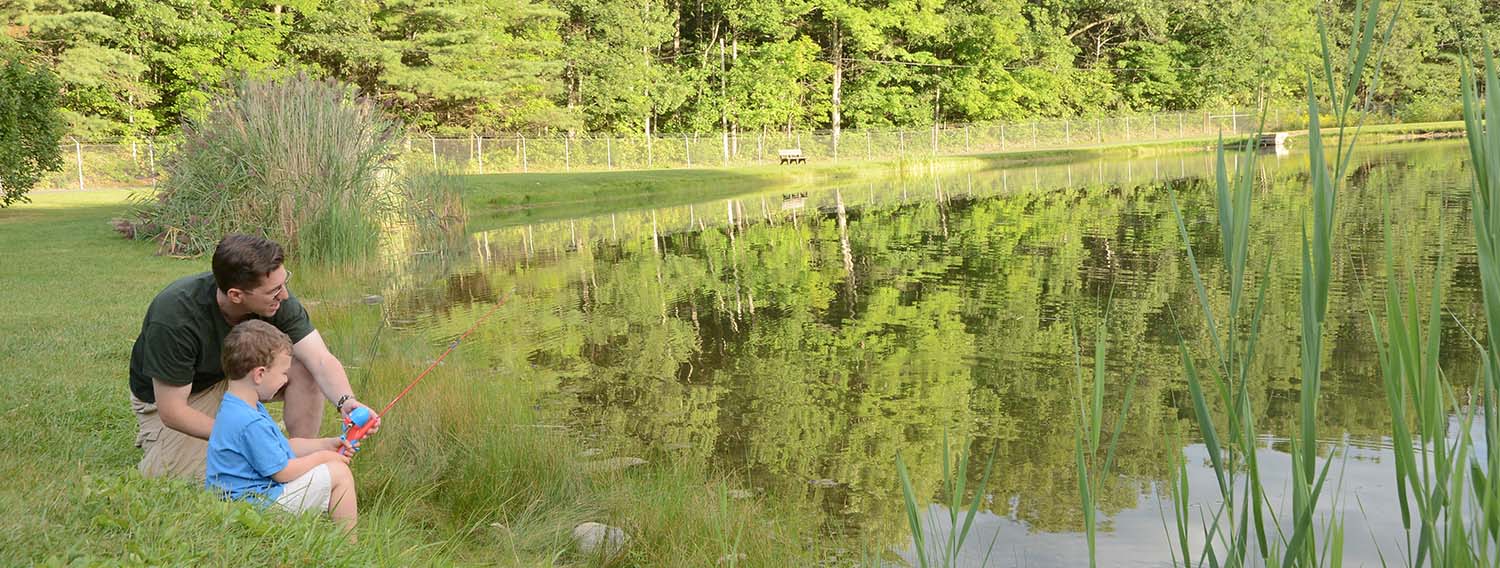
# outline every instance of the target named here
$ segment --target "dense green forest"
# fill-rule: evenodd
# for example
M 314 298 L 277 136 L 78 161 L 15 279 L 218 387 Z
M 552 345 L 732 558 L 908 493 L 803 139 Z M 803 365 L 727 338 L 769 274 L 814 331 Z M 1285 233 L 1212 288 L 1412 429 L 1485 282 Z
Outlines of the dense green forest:
M 274 77 L 304 72 L 348 81 L 417 128 L 432 133 L 688 132 L 855 128 L 1224 107 L 1250 104 L 1262 97 L 1274 104 L 1295 104 L 1318 60 L 1317 17 L 1326 17 L 1330 30 L 1346 30 L 1352 3 L 1297 0 L 326 0 L 14 0 L 0 4 L 7 40 L 47 61 L 62 82 L 64 109 L 75 135 L 96 139 L 172 132 L 184 117 L 200 112 L 233 76 Z M 1381 82 L 1370 100 L 1382 109 L 1409 121 L 1454 117 L 1460 59 L 1500 30 L 1500 0 L 1415 0 L 1405 2 L 1381 67 Z

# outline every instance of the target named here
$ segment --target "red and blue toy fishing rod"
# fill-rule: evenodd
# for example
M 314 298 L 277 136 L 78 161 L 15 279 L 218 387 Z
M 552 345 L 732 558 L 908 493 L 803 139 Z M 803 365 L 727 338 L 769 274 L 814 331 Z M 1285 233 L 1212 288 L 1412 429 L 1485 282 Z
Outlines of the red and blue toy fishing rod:
M 350 412 L 349 416 L 345 417 L 341 439 L 348 443 L 348 447 L 352 447 L 358 452 L 358 443 L 367 436 L 375 424 L 374 418 L 385 416 L 392 407 L 460 345 L 465 338 L 478 328 L 480 324 L 507 302 L 511 293 L 507 292 L 494 306 L 472 324 L 467 330 L 451 343 L 447 349 L 382 409 L 378 415 L 373 415 L 367 407 L 359 407 Z M 340 449 L 346 455 L 353 455 L 346 450 Z

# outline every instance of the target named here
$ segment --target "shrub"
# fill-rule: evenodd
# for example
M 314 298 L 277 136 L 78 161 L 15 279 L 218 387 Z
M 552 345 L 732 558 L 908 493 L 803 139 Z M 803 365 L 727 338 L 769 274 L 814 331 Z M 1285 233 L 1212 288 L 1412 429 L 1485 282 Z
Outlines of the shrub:
M 1462 119 L 1462 104 L 1449 98 L 1424 96 L 1413 100 L 1401 108 L 1398 114 L 1401 122 L 1411 123 L 1447 121 Z
M 28 201 L 25 194 L 37 184 L 46 172 L 59 170 L 62 166 L 59 145 L 65 127 L 57 110 L 59 95 L 58 83 L 44 64 L 24 57 L 21 49 L 0 39 L 0 156 L 6 156 L 0 163 L 0 209 L 15 203 Z
M 444 189 L 452 184 L 425 184 L 415 188 L 400 176 L 395 159 L 404 127 L 382 115 L 369 100 L 357 97 L 352 87 L 330 80 L 315 80 L 302 75 L 282 80 L 240 80 L 228 96 L 215 102 L 206 117 L 187 123 L 181 148 L 163 163 L 166 177 L 157 196 L 138 204 L 133 221 L 122 224 L 122 231 L 136 238 L 156 238 L 164 254 L 195 255 L 211 249 L 223 233 L 234 232 L 261 234 L 280 241 L 301 258 L 328 261 L 366 257 L 375 252 L 390 224 L 437 219 L 445 226 L 457 218 L 455 196 Z

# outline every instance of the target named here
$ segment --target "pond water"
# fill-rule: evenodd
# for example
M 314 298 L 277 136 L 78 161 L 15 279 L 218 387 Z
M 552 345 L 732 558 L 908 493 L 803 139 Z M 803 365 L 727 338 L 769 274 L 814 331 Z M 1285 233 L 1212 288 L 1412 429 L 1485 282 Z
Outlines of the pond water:
M 1213 155 L 1194 153 L 953 173 L 923 172 L 842 186 L 789 187 L 736 199 L 498 229 L 472 234 L 431 268 L 402 277 L 410 284 L 386 303 L 387 318 L 400 326 L 448 338 L 506 292 L 526 317 L 505 320 L 504 345 L 488 345 L 493 357 L 523 362 L 513 378 L 542 392 L 536 404 L 592 446 L 658 460 L 699 462 L 728 473 L 749 493 L 816 503 L 830 556 L 858 556 L 857 546 L 878 546 L 913 557 L 895 464 L 900 452 L 920 496 L 938 496 L 945 436 L 983 459 L 998 451 L 982 514 L 964 552 L 965 559 L 998 565 L 1077 566 L 1087 561 L 1074 465 L 1075 343 L 1090 357 L 1100 321 L 1109 332 L 1107 408 L 1119 409 L 1127 382 L 1135 382 L 1134 401 L 1120 444 L 1117 471 L 1101 494 L 1100 557 L 1106 565 L 1160 566 L 1172 561 L 1162 517 L 1171 523 L 1165 487 L 1171 452 L 1186 455 L 1193 498 L 1212 505 L 1216 492 L 1203 445 L 1193 442 L 1193 418 L 1178 348 L 1180 337 L 1203 362 L 1211 349 L 1168 194 L 1174 191 L 1218 311 L 1226 304 L 1212 191 Z M 1461 141 L 1363 148 L 1339 205 L 1319 429 L 1325 455 L 1338 460 L 1324 506 L 1345 515 L 1348 562 L 1356 564 L 1401 557 L 1406 540 L 1396 509 L 1386 408 L 1368 315 L 1385 282 L 1382 212 L 1389 203 L 1396 256 L 1424 287 L 1436 270 L 1447 290 L 1442 366 L 1461 385 L 1474 376 L 1477 350 L 1456 320 L 1478 335 L 1483 329 L 1469 208 L 1469 174 Z M 1290 502 L 1288 438 L 1298 413 L 1298 278 L 1308 179 L 1305 154 L 1261 158 L 1249 264 L 1270 284 L 1252 395 L 1263 440 L 1261 463 L 1272 502 Z M 934 506 L 929 529 L 944 532 L 946 513 Z

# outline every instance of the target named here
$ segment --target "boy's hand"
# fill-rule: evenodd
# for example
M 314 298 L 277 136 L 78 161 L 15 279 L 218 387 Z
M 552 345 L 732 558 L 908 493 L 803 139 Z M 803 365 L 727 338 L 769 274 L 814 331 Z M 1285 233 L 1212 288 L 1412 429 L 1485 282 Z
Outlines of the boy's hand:
M 319 438 L 319 451 L 331 451 L 351 454 L 358 449 L 359 441 L 351 443 L 340 437 Z
M 337 461 L 341 462 L 347 465 L 350 463 L 350 456 L 345 455 L 337 451 L 331 450 L 324 450 L 319 453 L 323 455 L 323 463 L 327 463 Z

